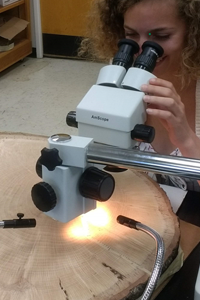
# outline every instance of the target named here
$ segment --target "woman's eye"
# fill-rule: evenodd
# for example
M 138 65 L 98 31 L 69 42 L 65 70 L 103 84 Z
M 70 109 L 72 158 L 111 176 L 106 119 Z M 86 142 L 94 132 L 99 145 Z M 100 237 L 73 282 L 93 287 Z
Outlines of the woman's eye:
M 125 36 L 128 37 L 136 37 L 138 35 L 135 33 L 125 33 Z
M 170 35 L 158 35 L 154 37 L 157 39 L 162 40 L 166 40 L 170 38 Z

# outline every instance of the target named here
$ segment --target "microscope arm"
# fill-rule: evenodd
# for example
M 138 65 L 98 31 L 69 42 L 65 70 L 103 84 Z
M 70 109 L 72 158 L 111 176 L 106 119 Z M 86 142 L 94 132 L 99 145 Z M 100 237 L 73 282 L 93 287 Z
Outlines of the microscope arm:
M 102 145 L 95 143 L 90 143 L 88 146 L 87 154 L 87 159 L 88 163 L 100 164 L 114 166 L 130 169 L 136 169 L 142 171 L 146 171 L 170 175 L 185 177 L 193 179 L 200 179 L 200 160 L 182 157 L 172 156 L 168 156 L 160 155 L 156 153 L 144 152 L 139 150 L 131 149 L 123 149 L 115 147 L 111 147 L 106 145 Z

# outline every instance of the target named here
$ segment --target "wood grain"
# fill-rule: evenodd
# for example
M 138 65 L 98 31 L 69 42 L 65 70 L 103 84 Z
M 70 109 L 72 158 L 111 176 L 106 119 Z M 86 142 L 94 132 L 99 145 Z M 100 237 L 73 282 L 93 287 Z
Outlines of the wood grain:
M 47 139 L 43 137 L 19 134 L 7 134 L 0 134 L 0 192 L 1 198 L 0 220 L 16 218 L 18 212 L 24 213 L 26 218 L 36 218 L 37 226 L 33 229 L 0 229 L 0 236 L 1 243 L 0 252 L 1 267 L 0 280 L 0 299 L 7 300 L 34 300 L 38 299 L 47 300 L 51 299 L 62 300 L 107 300 L 138 299 L 139 295 L 138 291 L 143 289 L 152 269 L 155 256 L 155 242 L 143 232 L 132 230 L 117 223 L 116 219 L 119 214 L 136 219 L 158 231 L 164 240 L 166 249 L 165 260 L 165 272 L 176 255 L 179 246 L 180 232 L 178 219 L 173 213 L 168 199 L 162 189 L 144 174 L 130 171 L 115 174 L 116 188 L 113 197 L 105 203 L 98 203 L 97 212 L 103 210 L 107 218 L 107 224 L 101 225 L 94 225 L 87 216 L 83 218 L 79 217 L 66 224 L 61 223 L 50 218 L 36 208 L 32 202 L 30 194 L 32 186 L 42 180 L 35 174 L 35 164 L 40 154 L 41 149 L 47 144 Z M 177 269 L 181 266 L 180 260 Z M 132 296 L 128 298 L 130 291 Z

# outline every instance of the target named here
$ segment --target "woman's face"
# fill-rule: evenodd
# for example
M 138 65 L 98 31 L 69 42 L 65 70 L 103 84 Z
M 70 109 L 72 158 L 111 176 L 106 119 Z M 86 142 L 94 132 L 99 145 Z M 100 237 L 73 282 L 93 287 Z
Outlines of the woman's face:
M 126 38 L 132 39 L 138 43 L 141 49 L 143 43 L 148 40 L 153 41 L 161 45 L 164 49 L 164 53 L 161 60 L 157 62 L 156 66 L 153 73 L 158 77 L 163 78 L 171 76 L 179 69 L 181 61 L 181 55 L 184 45 L 186 33 L 186 26 L 184 21 L 178 17 L 178 14 L 176 4 L 174 0 L 144 0 L 129 8 L 124 15 L 124 29 Z

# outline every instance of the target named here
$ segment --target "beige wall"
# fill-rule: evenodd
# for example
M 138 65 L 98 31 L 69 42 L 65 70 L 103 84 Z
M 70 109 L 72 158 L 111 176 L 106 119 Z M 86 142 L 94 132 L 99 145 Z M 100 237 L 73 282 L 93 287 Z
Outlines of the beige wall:
M 41 5 L 42 33 L 55 34 L 65 35 L 80 36 L 84 36 L 85 20 L 85 16 L 89 10 L 90 4 L 92 0 L 40 0 Z

